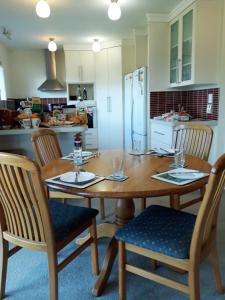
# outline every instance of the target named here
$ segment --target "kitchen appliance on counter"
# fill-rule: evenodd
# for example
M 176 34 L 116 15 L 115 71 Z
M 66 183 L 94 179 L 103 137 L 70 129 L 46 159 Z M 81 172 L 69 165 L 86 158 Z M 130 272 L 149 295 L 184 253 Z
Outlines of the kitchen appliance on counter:
M 7 109 L 0 109 L 0 129 L 8 129 L 12 128 L 15 124 L 15 120 L 17 113 L 16 111 Z
M 146 150 L 147 146 L 147 67 L 142 67 L 132 73 L 125 75 L 125 149 L 129 151 L 136 150 L 143 152 Z

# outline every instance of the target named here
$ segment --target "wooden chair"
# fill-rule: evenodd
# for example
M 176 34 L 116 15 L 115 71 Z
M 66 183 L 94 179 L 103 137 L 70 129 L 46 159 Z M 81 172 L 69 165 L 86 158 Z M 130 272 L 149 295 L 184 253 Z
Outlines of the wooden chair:
M 148 207 L 138 216 L 122 228 L 116 233 L 116 237 L 119 241 L 119 300 L 126 300 L 126 286 L 125 271 L 133 273 L 153 281 L 178 290 L 190 295 L 191 300 L 200 300 L 199 273 L 200 265 L 209 255 L 212 262 L 213 270 L 215 274 L 216 287 L 219 293 L 225 293 L 222 286 L 216 242 L 217 228 L 217 219 L 221 197 L 225 184 L 225 154 L 220 157 L 212 168 L 205 194 L 199 210 L 197 216 L 192 214 L 166 207 L 154 205 Z M 173 268 L 177 268 L 188 273 L 188 283 L 184 284 L 152 272 L 146 271 L 138 267 L 128 264 L 126 260 L 126 251 L 130 251 L 161 262 Z
M 211 147 L 213 136 L 213 131 L 210 127 L 203 125 L 191 125 L 185 124 L 187 125 L 179 125 L 174 128 L 173 135 L 172 148 L 179 149 L 184 149 L 185 154 L 195 156 L 203 160 L 208 161 L 208 159 Z M 181 203 L 181 199 L 177 195 L 170 197 L 170 206 L 177 209 L 182 209 L 192 205 L 202 200 L 205 192 L 204 187 L 200 191 L 200 196 L 194 199 L 188 201 L 184 203 Z
M 42 128 L 44 129 L 39 129 L 32 132 L 32 138 L 31 136 L 32 145 L 35 155 L 36 159 L 40 166 L 43 166 L 49 162 L 53 160 L 61 158 L 63 156 L 60 148 L 56 133 L 52 130 L 50 129 L 46 129 Z M 71 195 L 64 193 L 52 190 L 49 190 L 49 197 L 51 198 L 68 199 L 84 199 L 79 196 L 75 195 Z M 104 199 L 100 197 L 100 208 L 99 206 L 100 214 L 100 218 L 103 219 L 105 218 Z M 87 199 L 87 206 L 91 208 L 91 199 Z
M 184 125 L 179 125 L 175 127 L 173 133 L 172 148 L 177 149 L 184 149 L 185 154 L 187 154 L 198 157 L 200 159 L 208 161 L 210 151 L 213 137 L 213 131 L 210 127 L 203 125 L 195 125 L 188 124 Z M 177 209 L 182 209 L 192 205 L 202 200 L 205 191 L 204 187 L 200 192 L 200 197 L 190 200 L 184 203 L 181 203 L 181 199 L 176 195 L 170 197 L 170 206 Z M 146 208 L 146 198 L 141 198 L 141 212 Z
M 22 248 L 25 248 L 47 252 L 48 261 L 50 292 L 50 300 L 58 300 L 58 272 L 60 271 L 91 244 L 92 270 L 94 274 L 98 274 L 99 270 L 98 265 L 98 254 L 96 240 L 96 225 L 95 218 L 98 212 L 97 210 L 93 209 L 75 206 L 70 206 L 54 201 L 48 201 L 42 181 L 39 167 L 37 163 L 23 156 L 4 153 L 0 153 L 0 299 L 4 298 L 5 292 L 7 266 L 8 258 Z M 87 228 L 90 232 L 90 237 L 84 244 L 73 251 L 69 256 L 59 263 L 57 261 L 57 253 Z M 8 247 L 9 242 L 17 246 L 9 250 Z

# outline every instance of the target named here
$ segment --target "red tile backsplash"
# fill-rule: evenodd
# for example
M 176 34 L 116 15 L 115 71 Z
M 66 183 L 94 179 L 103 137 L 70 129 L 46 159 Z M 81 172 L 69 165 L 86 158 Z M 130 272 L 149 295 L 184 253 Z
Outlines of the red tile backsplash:
M 62 104 L 66 104 L 67 103 L 67 99 L 65 98 L 41 98 L 42 104 L 42 105 L 53 104 L 60 104 L 58 103 Z
M 205 120 L 218 120 L 219 98 L 219 88 L 213 88 L 211 89 L 198 90 L 186 91 L 177 91 L 155 92 L 150 92 L 150 118 L 161 115 L 162 114 L 168 112 L 171 110 L 179 111 L 179 106 L 181 107 L 183 106 L 185 111 L 190 114 L 194 118 L 199 118 Z M 207 114 L 206 111 L 208 100 L 208 94 L 213 94 L 213 107 L 212 114 Z

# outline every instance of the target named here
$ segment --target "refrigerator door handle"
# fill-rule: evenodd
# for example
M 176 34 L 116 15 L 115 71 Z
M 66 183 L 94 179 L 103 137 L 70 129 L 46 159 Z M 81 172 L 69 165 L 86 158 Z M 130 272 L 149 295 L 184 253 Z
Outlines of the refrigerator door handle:
M 131 98 L 132 96 L 131 101 L 131 139 L 132 151 L 134 148 L 134 138 L 133 133 L 134 135 L 134 129 L 132 128 L 134 128 L 133 124 L 134 126 L 133 121 L 134 121 L 133 118 L 134 110 L 134 106 L 133 91 L 133 82 L 132 85 L 132 94 Z
M 111 97 L 108 96 L 107 99 L 107 112 L 112 112 L 111 101 Z

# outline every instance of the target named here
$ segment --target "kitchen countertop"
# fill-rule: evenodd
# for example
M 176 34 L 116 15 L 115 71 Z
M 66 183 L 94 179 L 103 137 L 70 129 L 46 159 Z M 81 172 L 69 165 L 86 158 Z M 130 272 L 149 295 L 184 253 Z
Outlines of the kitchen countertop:
M 59 133 L 78 132 L 83 132 L 87 130 L 88 129 L 87 125 L 81 125 L 77 126 L 71 126 L 51 127 L 50 129 L 54 130 L 54 131 Z M 33 130 L 37 130 L 32 128 L 26 129 L 20 128 L 16 128 L 14 129 L 4 129 L 0 130 L 0 135 L 18 135 L 27 134 L 31 134 Z
M 168 121 L 155 119 L 151 119 L 150 121 L 156 123 L 165 125 L 169 127 L 173 127 L 177 125 L 186 124 L 197 124 L 206 125 L 212 127 L 217 126 L 217 120 L 205 120 L 193 119 L 189 121 Z

